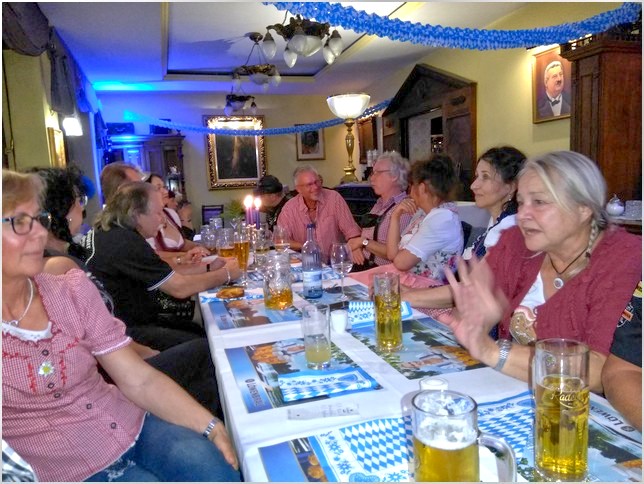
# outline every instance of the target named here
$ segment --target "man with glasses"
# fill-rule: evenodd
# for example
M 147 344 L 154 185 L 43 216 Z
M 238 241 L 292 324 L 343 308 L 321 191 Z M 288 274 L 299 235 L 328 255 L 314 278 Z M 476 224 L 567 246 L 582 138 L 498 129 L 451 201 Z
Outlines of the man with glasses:
M 338 192 L 323 187 L 321 178 L 317 171 L 310 164 L 295 169 L 293 176 L 294 182 L 298 195 L 286 202 L 279 216 L 277 224 L 287 230 L 290 240 L 290 247 L 295 250 L 300 250 L 306 239 L 306 226 L 310 223 L 315 223 L 317 228 L 316 233 L 317 242 L 321 249 L 323 262 L 328 262 L 332 244 L 344 240 L 357 247 L 360 243 L 360 228 L 356 223 L 346 202 Z M 354 263 L 360 264 L 364 262 L 364 257 L 360 251 L 353 251 Z
M 373 267 L 392 263 L 386 257 L 386 244 L 392 211 L 394 207 L 407 197 L 407 181 L 410 165 L 408 160 L 395 151 L 389 151 L 380 155 L 375 162 L 370 178 L 370 182 L 375 192 L 379 197 L 369 213 L 361 217 L 360 225 L 362 231 L 359 244 L 353 243 L 352 250 L 361 252 L 366 262 L 360 266 L 354 266 L 353 273 Z M 413 214 L 403 214 L 400 218 L 400 234 L 404 231 L 411 220 Z

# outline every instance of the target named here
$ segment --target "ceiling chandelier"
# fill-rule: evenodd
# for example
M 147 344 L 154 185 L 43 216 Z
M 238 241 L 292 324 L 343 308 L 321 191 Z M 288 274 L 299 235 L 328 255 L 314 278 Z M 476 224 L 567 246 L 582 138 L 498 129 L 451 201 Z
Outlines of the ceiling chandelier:
M 224 108 L 224 114 L 227 116 L 244 110 L 247 101 L 252 99 L 252 102 L 250 106 L 251 113 L 256 116 L 257 110 L 257 106 L 255 102 L 255 97 L 248 95 L 238 95 L 231 92 L 230 94 L 226 95 L 226 104 Z
M 330 23 L 320 23 L 303 18 L 299 15 L 290 18 L 289 24 L 285 24 L 287 13 L 282 24 L 269 25 L 261 46 L 266 58 L 271 59 L 276 55 L 277 46 L 269 30 L 273 30 L 287 42 L 283 55 L 286 63 L 289 68 L 294 66 L 299 56 L 309 57 L 317 52 L 322 48 L 324 58 L 327 64 L 332 64 L 343 51 L 343 41 L 336 29 L 329 35 Z
M 259 41 L 264 37 L 260 33 L 256 32 L 252 32 L 247 35 L 253 43 L 253 45 L 244 65 L 236 68 L 233 72 L 233 87 L 237 93 L 241 87 L 241 76 L 248 76 L 251 81 L 256 84 L 261 86 L 265 93 L 268 89 L 270 84 L 277 86 L 281 81 L 281 77 L 275 65 L 268 63 L 264 55 L 263 50 L 259 45 Z M 257 46 L 257 52 L 258 64 L 249 64 L 250 59 Z

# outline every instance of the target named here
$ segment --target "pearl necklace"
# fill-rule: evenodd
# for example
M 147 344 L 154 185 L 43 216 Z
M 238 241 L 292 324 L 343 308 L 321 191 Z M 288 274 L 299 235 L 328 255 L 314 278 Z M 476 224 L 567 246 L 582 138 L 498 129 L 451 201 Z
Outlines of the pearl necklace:
M 33 284 L 30 278 L 28 278 L 29 285 L 30 289 L 30 294 L 28 302 L 26 307 L 22 315 L 18 319 L 10 320 L 6 320 L 2 319 L 2 323 L 17 327 L 19 326 L 19 324 L 26 315 L 31 306 L 32 302 L 33 302 L 34 290 Z

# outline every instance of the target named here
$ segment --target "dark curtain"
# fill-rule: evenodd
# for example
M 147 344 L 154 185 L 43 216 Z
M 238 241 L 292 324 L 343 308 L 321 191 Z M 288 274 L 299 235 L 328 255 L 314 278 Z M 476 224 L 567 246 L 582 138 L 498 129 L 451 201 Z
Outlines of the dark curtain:
M 3 3 L 2 8 L 2 14 L 3 22 L 2 29 L 3 49 L 10 49 L 23 55 L 38 56 L 44 52 L 49 41 L 49 31 L 48 20 L 44 15 L 36 3 Z

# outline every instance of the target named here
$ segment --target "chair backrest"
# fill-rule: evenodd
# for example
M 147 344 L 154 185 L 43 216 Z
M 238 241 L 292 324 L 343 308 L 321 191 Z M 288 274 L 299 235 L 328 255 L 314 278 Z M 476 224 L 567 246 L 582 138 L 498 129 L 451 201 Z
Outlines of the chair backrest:
M 224 208 L 223 204 L 219 205 L 202 205 L 201 213 L 202 215 L 202 225 L 208 224 L 210 219 L 210 218 L 222 216 Z
M 461 221 L 462 228 L 463 230 L 464 244 L 464 248 L 468 247 L 469 245 L 469 240 L 472 230 L 472 225 L 464 221 Z

